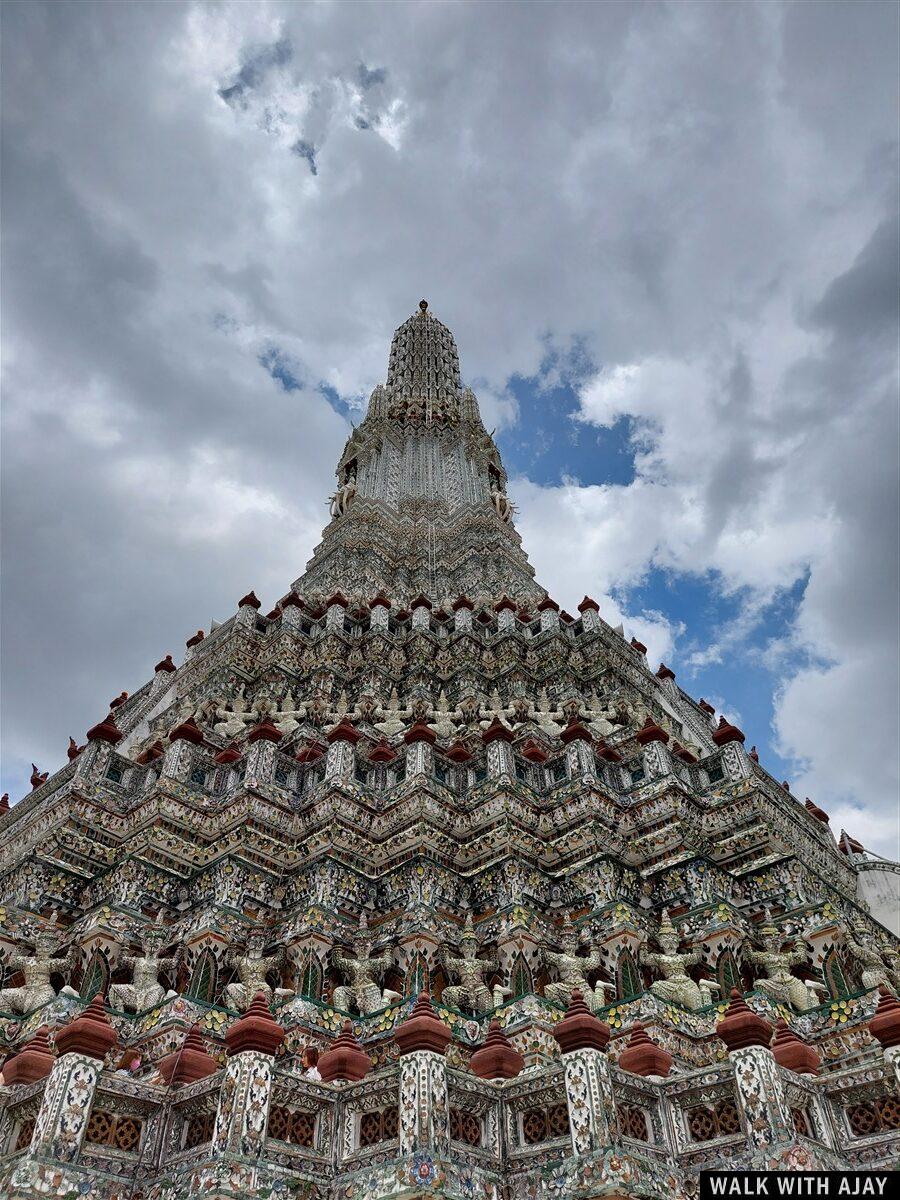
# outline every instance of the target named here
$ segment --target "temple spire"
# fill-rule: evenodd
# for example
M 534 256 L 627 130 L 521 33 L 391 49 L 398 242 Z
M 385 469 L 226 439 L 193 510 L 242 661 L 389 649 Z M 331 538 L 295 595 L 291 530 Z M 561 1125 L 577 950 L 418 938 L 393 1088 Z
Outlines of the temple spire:
M 384 593 L 406 604 L 419 594 L 444 602 L 463 594 L 491 601 L 504 594 L 524 603 L 535 603 L 546 594 L 537 584 L 512 521 L 514 511 L 506 492 L 506 475 L 497 446 L 483 425 L 474 393 L 462 383 L 455 337 L 422 300 L 414 313 L 396 329 L 391 343 L 386 382 L 373 390 L 365 420 L 351 433 L 337 468 L 337 488 L 330 501 L 332 520 L 295 590 L 306 596 L 332 594 L 339 579 L 345 591 L 348 581 L 357 581 L 359 598 Z

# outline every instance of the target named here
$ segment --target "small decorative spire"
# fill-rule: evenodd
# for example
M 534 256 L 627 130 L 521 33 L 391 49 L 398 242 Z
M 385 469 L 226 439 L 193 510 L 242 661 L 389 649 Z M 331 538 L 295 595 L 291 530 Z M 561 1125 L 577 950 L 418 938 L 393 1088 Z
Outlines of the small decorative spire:
M 723 746 L 732 742 L 737 742 L 744 743 L 745 739 L 744 733 L 737 727 L 729 723 L 724 716 L 720 717 L 718 726 L 712 735 L 713 740 L 717 746 Z
M 429 1050 L 443 1055 L 451 1039 L 451 1029 L 435 1014 L 429 992 L 421 992 L 417 998 L 408 1018 L 395 1029 L 394 1039 L 402 1055 L 421 1050 Z
M 769 1047 L 773 1032 L 771 1024 L 748 1007 L 737 988 L 731 990 L 730 1006 L 716 1026 L 716 1032 L 729 1051 L 755 1046 Z
M 610 762 L 622 762 L 622 756 L 613 748 L 606 743 L 605 739 L 601 738 L 597 743 L 596 751 L 599 757 Z
M 104 741 L 113 745 L 117 744 L 123 736 L 116 724 L 113 714 L 111 712 L 104 720 L 88 730 L 86 736 L 88 741 Z
M 883 984 L 879 988 L 880 997 L 877 1009 L 868 1026 L 870 1034 L 876 1039 L 885 1050 L 893 1047 L 900 1046 L 900 1003 Z
M 669 736 L 653 719 L 651 715 L 648 715 L 642 728 L 637 731 L 636 739 L 640 745 L 647 745 L 654 742 L 659 742 L 663 744 L 667 744 L 669 740 Z
M 105 996 L 99 992 L 77 1018 L 58 1031 L 56 1038 L 56 1046 L 58 1054 L 78 1053 L 98 1059 L 102 1061 L 111 1049 L 117 1045 L 118 1037 L 105 1012 Z
M 460 764 L 471 761 L 473 756 L 466 746 L 461 740 L 457 739 L 447 750 L 445 756 L 451 761 Z
M 190 649 L 199 644 L 206 638 L 203 629 L 198 629 L 195 634 L 186 641 L 186 648 Z
M 173 661 L 171 654 L 167 654 L 164 658 L 157 663 L 154 669 L 156 673 L 162 672 L 165 673 L 174 673 L 177 669 Z
M 335 726 L 330 731 L 326 736 L 329 743 L 337 741 L 345 741 L 355 744 L 359 741 L 362 735 L 348 719 L 344 718 Z
M 423 316 L 427 310 L 428 306 L 428 300 L 422 299 L 419 303 L 419 308 Z
M 219 1069 L 217 1061 L 207 1052 L 199 1031 L 199 1027 L 195 1024 L 188 1030 L 181 1048 L 165 1057 L 159 1063 L 159 1071 L 166 1085 L 188 1084 L 209 1076 Z
M 583 724 L 573 714 L 566 728 L 561 732 L 560 737 L 564 744 L 568 744 L 574 741 L 583 741 L 589 743 L 593 743 L 593 737 L 589 729 Z
M 239 761 L 242 756 L 240 751 L 233 741 L 215 755 L 214 760 L 217 764 L 226 765 Z
M 49 1026 L 41 1026 L 36 1032 L 33 1038 L 24 1044 L 17 1054 L 6 1062 L 3 1068 L 3 1078 L 7 1086 L 32 1083 L 47 1076 L 51 1072 L 55 1059 L 49 1043 Z
M 238 609 L 247 606 L 251 607 L 258 611 L 261 606 L 261 602 L 256 595 L 254 590 L 252 590 L 238 601 Z
M 75 739 L 70 736 L 67 751 L 67 757 L 69 761 L 74 761 L 80 754 L 84 750 L 85 746 L 80 746 L 76 743 Z
M 115 698 L 109 702 L 109 707 L 111 711 L 123 705 L 127 699 L 129 694 L 127 691 L 123 691 Z
M 817 1074 L 821 1063 L 821 1056 L 815 1048 L 802 1040 L 797 1035 L 783 1019 L 779 1018 L 776 1024 L 775 1034 L 771 1046 L 774 1058 L 781 1066 L 797 1073 Z
M 673 1063 L 673 1056 L 648 1036 L 641 1021 L 634 1023 L 628 1045 L 619 1057 L 618 1065 L 621 1069 L 644 1076 L 667 1077 Z
M 576 988 L 572 990 L 565 1017 L 553 1029 L 553 1036 L 558 1043 L 563 1054 L 582 1049 L 590 1049 L 605 1050 L 610 1040 L 610 1030 L 608 1025 L 598 1019 L 588 1008 L 581 991 Z
M 524 1066 L 524 1057 L 515 1050 L 501 1027 L 499 1019 L 491 1018 L 485 1043 L 470 1058 L 470 1068 L 477 1077 L 485 1079 L 510 1079 L 518 1076 Z
M 170 732 L 168 736 L 170 742 L 184 741 L 197 745 L 201 745 L 204 740 L 204 735 L 192 716 L 175 726 Z
M 273 1019 L 266 997 L 262 991 L 258 991 L 246 1009 L 244 1015 L 237 1019 L 226 1032 L 224 1039 L 229 1057 L 248 1050 L 273 1056 L 285 1037 L 285 1029 Z
M 4 792 L 1 798 L 0 796 L 0 813 L 5 813 L 10 811 L 9 794 Z
M 348 1018 L 344 1023 L 341 1031 L 329 1050 L 319 1056 L 317 1065 L 319 1073 L 323 1082 L 354 1082 L 364 1078 L 371 1068 L 372 1063 L 353 1033 L 352 1023 Z
M 495 715 L 491 724 L 482 733 L 482 742 L 486 745 L 497 740 L 512 742 L 515 736 L 512 730 L 507 726 Z
M 424 742 L 434 745 L 437 739 L 433 730 L 424 721 L 418 720 L 404 733 L 404 743 L 409 744 Z
M 386 764 L 392 762 L 398 757 L 397 753 L 386 739 L 382 737 L 380 740 L 373 745 L 369 753 L 369 762 L 377 764 Z
M 135 761 L 140 765 L 148 765 L 164 755 L 165 751 L 161 741 L 157 740 L 139 755 Z

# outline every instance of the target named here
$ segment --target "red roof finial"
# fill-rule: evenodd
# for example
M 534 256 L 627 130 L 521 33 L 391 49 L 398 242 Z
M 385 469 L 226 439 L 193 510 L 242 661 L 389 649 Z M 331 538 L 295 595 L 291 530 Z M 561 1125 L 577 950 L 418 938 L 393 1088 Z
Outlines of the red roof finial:
M 118 1040 L 117 1035 L 105 1012 L 105 996 L 98 992 L 80 1015 L 66 1026 L 59 1030 L 56 1036 L 56 1046 L 58 1054 L 77 1053 L 103 1060 L 111 1049 L 117 1045 Z
M 673 1063 L 673 1056 L 648 1036 L 641 1022 L 634 1023 L 628 1045 L 619 1057 L 618 1066 L 623 1069 L 639 1075 L 667 1077 Z
M 234 1022 L 227 1031 L 224 1038 L 229 1058 L 244 1051 L 253 1051 L 273 1056 L 285 1037 L 285 1029 L 273 1019 L 266 997 L 262 991 L 257 991 L 243 1015 Z
M 797 1035 L 783 1019 L 779 1017 L 771 1047 L 775 1060 L 783 1067 L 798 1073 L 817 1074 L 821 1063 L 821 1056 L 815 1048 L 802 1040 Z
M 470 1058 L 470 1067 L 474 1074 L 483 1079 L 510 1079 L 516 1077 L 524 1067 L 524 1057 L 515 1050 L 501 1027 L 499 1019 L 493 1017 L 489 1024 L 488 1034 L 484 1043 Z
M 882 1048 L 886 1050 L 893 1047 L 900 1046 L 900 1001 L 882 984 L 879 989 L 880 997 L 877 1009 L 868 1026 L 870 1034 L 881 1044 Z
M 52 1069 L 55 1059 L 48 1040 L 49 1026 L 41 1026 L 36 1032 L 33 1038 L 24 1044 L 17 1054 L 6 1062 L 3 1068 L 4 1083 L 8 1086 L 31 1083 L 46 1077 Z
M 219 1069 L 217 1061 L 207 1052 L 199 1031 L 199 1027 L 195 1023 L 188 1031 L 180 1049 L 163 1058 L 159 1063 L 159 1071 L 166 1085 L 188 1084 L 209 1076 Z
M 323 1082 L 347 1081 L 351 1082 L 361 1080 L 371 1068 L 372 1063 L 353 1033 L 351 1020 L 346 1019 L 341 1031 L 329 1050 L 319 1055 L 317 1067 Z
M 451 1039 L 451 1029 L 435 1014 L 429 992 L 421 992 L 415 1002 L 408 1018 L 395 1029 L 394 1039 L 402 1055 L 420 1050 L 427 1050 L 443 1054 Z
M 729 1051 L 755 1046 L 769 1047 L 772 1034 L 772 1027 L 770 1023 L 750 1009 L 738 990 L 734 988 L 731 992 L 731 999 L 728 1009 L 716 1026 L 716 1031 L 721 1040 L 725 1043 Z
M 565 1017 L 553 1029 L 553 1035 L 563 1053 L 589 1048 L 601 1050 L 605 1050 L 610 1038 L 610 1028 L 590 1012 L 580 990 L 576 988 L 572 990 Z

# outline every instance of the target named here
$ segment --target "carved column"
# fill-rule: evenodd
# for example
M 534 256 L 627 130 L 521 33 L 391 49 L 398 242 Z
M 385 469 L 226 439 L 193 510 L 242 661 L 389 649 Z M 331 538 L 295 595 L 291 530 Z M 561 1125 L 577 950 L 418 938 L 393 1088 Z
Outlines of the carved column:
M 590 1154 L 608 1147 L 614 1139 L 615 1124 L 615 1109 L 609 1064 L 604 1050 L 585 1048 L 563 1054 L 564 1075 L 573 1153 L 580 1155 Z
M 548 597 L 537 605 L 537 609 L 540 614 L 541 632 L 559 632 L 559 605 Z
M 601 626 L 601 620 L 599 614 L 599 606 L 594 600 L 586 596 L 578 606 L 578 610 L 581 615 L 582 625 L 583 631 L 592 633 L 600 631 Z
M 609 1027 L 589 1011 L 580 990 L 574 988 L 564 1019 L 554 1028 L 553 1035 L 561 1048 L 573 1154 L 589 1155 L 608 1147 L 615 1138 L 617 1129 L 614 1099 L 609 1064 L 605 1053 L 610 1037 Z
M 78 1017 L 60 1030 L 56 1038 L 58 1057 L 47 1080 L 30 1147 L 30 1154 L 62 1162 L 72 1162 L 77 1158 L 83 1141 L 94 1096 L 106 1055 L 117 1043 L 117 1036 L 106 1016 L 103 997 L 98 994 Z
M 370 628 L 373 630 L 379 630 L 387 632 L 389 627 L 389 617 L 390 601 L 383 597 L 377 597 L 370 603 Z
M 337 593 L 328 599 L 326 611 L 326 630 L 331 631 L 343 631 L 345 622 L 345 611 L 348 606 L 348 601 L 342 594 Z
M 452 605 L 455 616 L 455 628 L 457 632 L 467 632 L 471 631 L 472 627 L 473 603 L 465 597 L 461 597 Z
M 437 1157 L 449 1153 L 449 1110 L 445 1059 L 442 1054 L 421 1050 L 406 1055 L 401 1059 L 399 1083 L 399 1150 L 401 1155 L 409 1155 L 425 1148 Z
M 259 991 L 248 1007 L 245 1014 L 230 1027 L 225 1036 L 228 1060 L 219 1098 L 211 1149 L 213 1156 L 236 1156 L 252 1159 L 261 1157 L 265 1144 L 273 1077 L 274 1055 L 285 1036 L 284 1029 L 273 1020 L 263 993 Z
M 734 1072 L 738 1105 L 748 1140 L 755 1150 L 764 1151 L 776 1146 L 789 1144 L 796 1139 L 780 1073 L 773 1054 L 769 1047 L 773 1030 L 769 1022 L 749 1008 L 738 991 L 733 988 L 728 1010 L 716 1026 L 717 1034 L 727 1047 Z
M 496 718 L 491 725 L 482 734 L 482 739 L 487 749 L 487 769 L 489 777 L 494 778 L 504 776 L 515 777 L 515 765 L 511 744 L 514 734 Z
M 436 739 L 435 733 L 424 722 L 416 722 L 403 737 L 406 744 L 406 778 L 420 774 L 431 776 L 434 770 L 434 755 L 433 746 Z M 420 608 L 415 611 L 429 611 L 426 609 Z
M 273 1074 L 273 1058 L 269 1055 L 251 1050 L 246 1050 L 229 1059 L 220 1092 L 212 1144 L 213 1156 L 236 1155 L 246 1158 L 259 1158 L 262 1154 L 265 1142 Z
M 771 1051 L 767 1047 L 750 1046 L 728 1052 L 734 1070 L 737 1098 L 747 1136 L 752 1146 L 761 1150 L 790 1143 L 796 1139 L 780 1072 Z
M 80 1152 L 95 1092 L 103 1065 L 102 1061 L 86 1054 L 70 1052 L 57 1058 L 46 1084 L 29 1149 L 30 1155 L 61 1162 L 74 1162 Z

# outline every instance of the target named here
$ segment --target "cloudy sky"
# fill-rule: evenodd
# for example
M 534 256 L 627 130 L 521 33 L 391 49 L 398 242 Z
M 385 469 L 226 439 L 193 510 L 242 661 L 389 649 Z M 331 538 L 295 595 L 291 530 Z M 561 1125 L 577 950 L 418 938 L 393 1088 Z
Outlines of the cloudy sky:
M 677 671 L 680 684 L 736 717 L 770 769 L 876 850 L 897 853 L 897 510 L 898 8 L 893 2 L 709 3 L 38 3 L 3 4 L 3 781 L 14 802 L 26 791 L 32 762 L 53 771 L 121 689 L 133 690 L 198 627 L 228 616 L 251 586 L 269 606 L 301 570 L 319 537 L 338 453 L 372 386 L 384 378 L 390 334 L 424 296 L 457 336 L 464 377 L 477 390 L 512 477 L 521 530 L 541 581 L 568 607 L 588 592 Z

